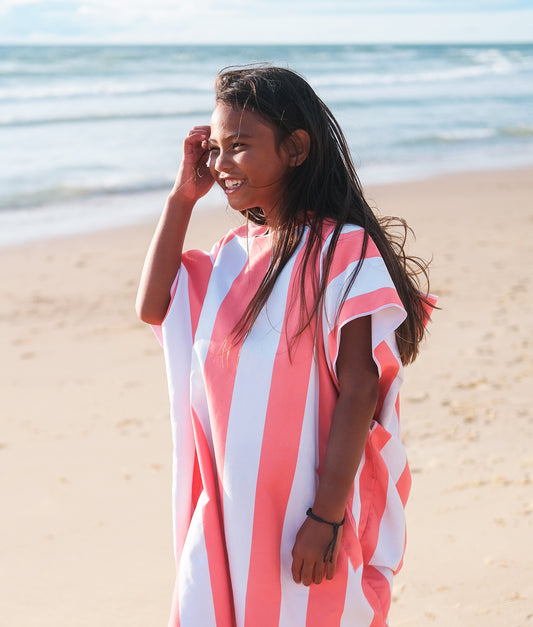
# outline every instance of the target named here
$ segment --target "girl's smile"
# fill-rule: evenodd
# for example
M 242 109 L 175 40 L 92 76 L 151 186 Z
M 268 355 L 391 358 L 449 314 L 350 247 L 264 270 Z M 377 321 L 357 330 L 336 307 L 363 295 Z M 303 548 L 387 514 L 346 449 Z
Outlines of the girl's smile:
M 239 211 L 258 207 L 262 209 L 265 217 L 271 216 L 282 197 L 289 167 L 289 155 L 283 146 L 278 146 L 273 128 L 254 112 L 236 109 L 220 103 L 215 107 L 211 120 L 211 134 L 207 144 L 211 154 L 209 164 L 212 176 L 225 192 L 231 207 Z

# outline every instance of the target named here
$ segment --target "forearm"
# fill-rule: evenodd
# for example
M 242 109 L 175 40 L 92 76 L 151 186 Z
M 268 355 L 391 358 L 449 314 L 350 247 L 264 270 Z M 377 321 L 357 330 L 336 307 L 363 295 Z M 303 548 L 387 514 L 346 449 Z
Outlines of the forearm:
M 336 367 L 339 386 L 339 395 L 332 417 L 325 454 L 320 470 L 320 477 L 312 509 L 315 515 L 331 523 L 338 523 L 343 520 L 346 506 L 357 470 L 361 460 L 378 399 L 379 387 L 379 377 L 372 353 L 370 316 L 363 316 L 346 323 L 342 329 Z M 339 539 L 342 535 L 342 527 L 339 528 L 336 545 L 331 549 L 330 559 L 325 562 L 331 537 L 332 527 L 308 517 L 298 532 L 293 549 L 292 573 L 295 582 L 308 585 L 313 581 L 320 584 L 325 574 L 327 579 L 333 579 L 339 547 Z
M 325 456 L 320 472 L 320 477 L 312 509 L 313 514 L 321 519 L 330 523 L 339 523 L 344 519 L 346 506 L 357 470 L 363 454 L 370 425 L 376 406 L 378 390 L 378 377 L 372 364 L 365 373 L 361 373 L 363 380 L 353 379 L 342 387 L 332 418 Z M 340 540 L 342 536 L 343 526 L 339 527 L 337 533 L 332 536 L 332 526 L 310 517 L 306 518 L 297 534 L 292 553 L 293 560 L 291 569 L 294 581 L 308 585 L 312 582 L 319 584 L 324 578 L 332 579 L 335 572 Z M 331 545 L 336 538 L 336 544 Z
M 368 381 L 356 391 L 341 392 L 333 414 L 324 461 L 320 470 L 320 477 L 312 512 L 326 520 L 337 522 L 342 520 L 356 473 L 362 457 L 376 405 L 378 392 L 377 373 L 375 379 Z
M 143 321 L 152 324 L 160 324 L 164 318 L 170 302 L 170 289 L 181 264 L 181 259 L 184 241 L 193 207 L 194 202 L 172 193 L 168 198 L 150 245 L 143 268 L 137 295 L 136 306 L 137 313 Z

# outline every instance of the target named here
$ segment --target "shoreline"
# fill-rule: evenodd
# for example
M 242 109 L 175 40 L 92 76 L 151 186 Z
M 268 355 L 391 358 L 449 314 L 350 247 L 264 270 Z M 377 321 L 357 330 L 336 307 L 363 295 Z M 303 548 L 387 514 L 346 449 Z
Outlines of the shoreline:
M 150 329 L 135 319 L 134 300 L 140 271 L 160 207 L 154 207 L 154 215 L 140 224 L 25 243 L 0 249 L 1 270 L 0 329 L 4 360 L 3 431 L 0 437 L 0 486 L 7 506 L 0 522 L 0 566 L 4 591 L 2 618 L 11 626 L 66 627 L 74 622 L 81 627 L 108 622 L 116 627 L 166 624 L 173 585 L 170 478 L 172 458 L 167 391 L 162 352 Z M 440 310 L 434 313 L 430 334 L 416 363 L 408 367 L 401 397 L 401 421 L 414 485 L 407 505 L 408 541 L 404 567 L 395 581 L 390 622 L 397 627 L 522 625 L 530 621 L 533 583 L 523 576 L 533 565 L 523 540 L 532 532 L 533 426 L 531 407 L 533 288 L 530 269 L 533 263 L 533 168 L 443 175 L 420 181 L 365 186 L 368 201 L 382 213 L 403 216 L 417 235 L 409 250 L 425 258 L 433 257 L 431 291 L 439 295 Z M 188 247 L 208 248 L 235 223 L 236 214 L 223 210 L 194 212 L 187 240 Z
M 171 184 L 168 188 L 132 193 L 101 195 L 85 197 L 64 202 L 37 207 L 3 210 L 0 214 L 0 251 L 6 249 L 35 242 L 60 239 L 68 237 L 138 226 L 149 223 L 157 218 L 163 206 Z M 500 175 L 516 173 L 533 173 L 533 163 L 516 166 L 510 165 L 504 168 L 486 168 L 444 171 L 415 175 L 411 178 L 366 183 L 361 181 L 365 193 L 397 186 L 415 186 L 429 182 L 446 184 L 449 178 L 452 184 L 454 178 Z M 225 199 L 218 189 L 213 188 L 208 195 L 200 200 L 195 211 L 207 215 L 222 210 L 232 211 L 226 204 Z

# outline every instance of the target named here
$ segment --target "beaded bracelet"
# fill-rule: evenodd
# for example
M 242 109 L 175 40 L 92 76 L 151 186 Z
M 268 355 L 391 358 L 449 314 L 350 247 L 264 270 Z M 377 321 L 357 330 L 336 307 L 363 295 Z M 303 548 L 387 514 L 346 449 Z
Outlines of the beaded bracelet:
M 329 525 L 333 527 L 333 538 L 327 546 L 324 555 L 324 562 L 328 562 L 328 553 L 329 555 L 329 562 L 333 562 L 333 555 L 337 540 L 339 527 L 345 524 L 345 517 L 343 517 L 342 521 L 338 523 L 327 521 L 316 515 L 312 512 L 312 508 L 308 508 L 306 515 L 317 522 L 322 523 Z

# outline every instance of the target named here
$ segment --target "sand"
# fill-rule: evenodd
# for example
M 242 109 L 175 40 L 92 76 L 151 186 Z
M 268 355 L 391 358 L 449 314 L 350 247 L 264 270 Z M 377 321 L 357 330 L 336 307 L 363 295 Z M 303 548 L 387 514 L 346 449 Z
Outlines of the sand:
M 166 624 L 173 581 L 170 500 L 171 444 L 163 357 L 152 332 L 136 319 L 133 305 L 139 273 L 155 219 L 153 223 L 1 249 L 0 343 L 2 354 L 0 477 L 2 512 L 0 519 L 0 623 L 1 627 L 55 626 L 149 627 Z M 367 194 L 384 214 L 404 215 L 417 233 L 413 251 L 433 258 L 432 291 L 439 294 L 442 310 L 436 313 L 419 361 L 407 369 L 402 406 L 403 427 L 413 475 L 413 488 L 408 507 L 408 545 L 404 568 L 396 579 L 391 626 L 533 626 L 533 486 L 532 355 L 533 285 L 533 170 L 455 174 L 425 181 L 368 188 Z M 190 246 L 207 247 L 236 220 L 224 208 L 196 215 L 189 237 Z

